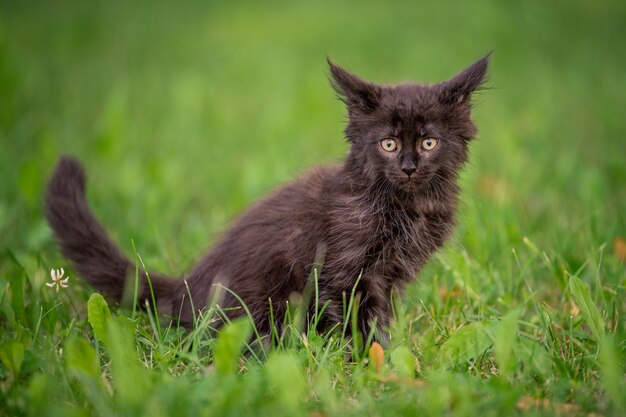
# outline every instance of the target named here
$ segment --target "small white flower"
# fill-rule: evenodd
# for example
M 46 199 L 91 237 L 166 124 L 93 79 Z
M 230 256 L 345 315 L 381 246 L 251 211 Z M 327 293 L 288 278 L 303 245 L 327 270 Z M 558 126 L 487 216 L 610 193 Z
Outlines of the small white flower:
M 60 288 L 67 288 L 68 284 L 69 276 L 62 280 L 64 274 L 64 270 L 65 269 L 61 268 L 56 270 L 51 268 L 51 276 L 52 282 L 45 284 L 49 287 L 56 287 L 56 292 L 58 292 Z

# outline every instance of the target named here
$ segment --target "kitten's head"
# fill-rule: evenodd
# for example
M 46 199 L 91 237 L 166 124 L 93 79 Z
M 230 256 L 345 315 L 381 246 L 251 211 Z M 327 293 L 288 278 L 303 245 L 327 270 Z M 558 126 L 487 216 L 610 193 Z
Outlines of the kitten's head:
M 349 118 L 345 133 L 351 145 L 350 160 L 363 178 L 377 183 L 381 182 L 403 192 L 416 193 L 427 188 L 441 189 L 439 182 L 454 180 L 467 157 L 468 142 L 476 135 L 477 129 L 470 116 L 472 93 L 480 88 L 485 79 L 489 54 L 448 80 L 434 85 L 407 83 L 392 85 L 380 85 L 365 81 L 329 61 L 332 86 L 347 106 Z

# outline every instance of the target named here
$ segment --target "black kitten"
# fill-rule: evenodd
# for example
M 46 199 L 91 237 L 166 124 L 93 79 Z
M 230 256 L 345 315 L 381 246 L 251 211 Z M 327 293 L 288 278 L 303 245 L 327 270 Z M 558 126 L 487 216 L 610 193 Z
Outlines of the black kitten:
M 360 331 L 367 333 L 375 320 L 379 326 L 388 325 L 391 316 L 390 295 L 392 290 L 413 279 L 431 255 L 450 236 L 457 205 L 459 171 L 468 158 L 468 142 L 478 132 L 470 117 L 470 96 L 484 81 L 488 63 L 488 55 L 449 80 L 435 85 L 414 84 L 382 85 L 367 82 L 329 62 L 332 85 L 347 106 L 349 118 L 345 133 L 351 149 L 343 165 L 318 168 L 284 186 L 249 209 L 224 235 L 223 239 L 182 279 L 173 279 L 154 273 L 150 274 L 159 310 L 177 315 L 184 326 L 191 328 L 195 311 L 206 306 L 215 284 L 220 283 L 244 300 L 261 334 L 271 331 L 270 304 L 277 327 L 282 323 L 288 299 L 292 293 L 302 293 L 317 259 L 324 256 L 318 282 L 319 308 L 327 304 L 320 325 L 324 330 L 343 320 L 343 293 L 350 294 L 355 284 L 361 296 L 358 314 Z M 96 288 L 115 301 L 121 300 L 127 278 L 134 275 L 135 265 L 121 253 L 92 214 L 85 199 L 85 175 L 81 164 L 74 158 L 62 157 L 49 184 L 45 200 L 46 216 L 64 255 L 72 261 L 77 272 Z M 219 304 L 233 317 L 243 315 L 239 300 L 227 290 Z M 140 298 L 151 301 L 148 287 L 142 277 Z

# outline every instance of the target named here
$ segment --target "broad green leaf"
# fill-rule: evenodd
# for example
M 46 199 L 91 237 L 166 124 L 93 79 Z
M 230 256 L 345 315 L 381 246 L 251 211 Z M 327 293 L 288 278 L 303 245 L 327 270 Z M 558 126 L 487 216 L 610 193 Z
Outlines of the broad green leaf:
M 145 368 L 140 365 L 136 343 L 130 323 L 126 317 L 120 316 L 112 320 L 108 320 L 106 324 L 107 334 L 107 347 L 111 360 L 111 367 L 117 402 L 127 409 L 123 414 L 134 415 L 141 408 L 150 392 L 150 385 L 153 381 Z
M 88 320 L 93 329 L 96 336 L 106 344 L 107 342 L 107 323 L 111 317 L 111 315 L 107 304 L 104 298 L 99 293 L 93 293 L 88 300 Z
M 599 310 L 591 298 L 589 286 L 576 276 L 572 275 L 569 279 L 569 284 L 570 292 L 580 310 L 585 321 L 590 328 L 594 336 L 598 342 L 601 340 L 605 333 L 605 328 Z
M 214 363 L 218 373 L 225 374 L 236 372 L 238 359 L 244 345 L 249 338 L 251 333 L 251 326 L 248 318 L 241 318 L 225 325 L 219 332 L 215 343 L 214 352 Z
M 443 343 L 435 361 L 435 367 L 449 367 L 463 363 L 473 358 L 480 356 L 493 342 L 493 334 L 494 322 L 473 322 L 466 326 L 459 329 L 450 335 L 449 339 Z
M 495 350 L 495 357 L 501 372 L 505 376 L 510 374 L 513 370 L 515 365 L 513 350 L 517 340 L 518 321 L 520 313 L 520 309 L 515 309 L 506 314 L 495 330 L 495 342 L 494 346 Z
M 271 356 L 266 363 L 265 370 L 270 386 L 276 391 L 278 401 L 281 402 L 285 410 L 289 411 L 292 416 L 295 411 L 301 409 L 302 401 L 307 395 L 307 384 L 303 369 L 298 359 L 294 354 L 280 352 Z
M 23 361 L 24 355 L 24 347 L 22 343 L 18 341 L 14 340 L 8 340 L 0 345 L 0 360 L 4 365 L 4 366 L 10 370 L 13 375 L 18 375 Z
M 86 340 L 75 336 L 68 341 L 65 347 L 64 354 L 67 368 L 69 372 L 73 374 L 82 373 L 92 377 L 98 377 L 100 373 L 100 366 L 95 351 Z
M 0 312 L 4 317 L 8 326 L 15 326 L 15 323 L 16 319 L 15 314 L 11 306 L 8 301 L 3 301 L 0 305 Z
M 0 285 L 0 303 L 4 303 L 5 299 L 5 295 L 7 294 L 8 290 L 8 285 Z
M 9 256 L 13 262 L 13 267 L 9 269 L 8 278 L 11 291 L 10 292 L 11 308 L 17 321 L 26 325 L 25 319 L 26 315 L 25 308 L 24 294 L 26 283 L 26 273 L 24 268 L 11 251 L 7 251 Z
M 28 409 L 31 414 L 35 416 L 40 415 L 46 415 L 50 408 L 50 393 L 56 388 L 54 379 L 51 375 L 44 373 L 40 373 L 33 375 L 28 384 Z
M 526 368 L 531 370 L 531 372 L 542 377 L 548 375 L 551 368 L 551 361 L 544 347 L 539 343 L 533 340 L 525 338 L 520 338 L 513 348 L 513 353 L 518 360 Z
M 390 355 L 390 359 L 391 363 L 400 375 L 414 377 L 415 369 L 415 359 L 409 349 L 405 346 L 398 346 L 392 351 Z
M 601 339 L 600 348 L 600 352 L 599 359 L 603 385 L 617 409 L 621 411 L 620 415 L 626 415 L 626 399 L 623 394 L 624 386 L 624 376 L 623 367 L 620 363 L 618 350 L 613 338 L 609 336 L 605 336 Z
M 334 385 L 330 367 L 319 367 L 312 380 L 312 388 L 319 399 L 321 404 L 325 404 L 331 411 L 337 405 L 338 399 L 338 394 L 336 389 L 334 389 L 335 385 Z

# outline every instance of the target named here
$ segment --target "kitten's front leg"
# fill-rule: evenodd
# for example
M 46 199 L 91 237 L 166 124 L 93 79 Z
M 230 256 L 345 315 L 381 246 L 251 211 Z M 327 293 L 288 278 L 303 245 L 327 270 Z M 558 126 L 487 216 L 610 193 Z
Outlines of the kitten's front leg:
M 352 334 L 351 309 L 356 308 L 356 317 L 357 329 L 366 341 L 373 331 L 373 339 L 383 344 L 388 343 L 389 337 L 386 331 L 391 319 L 391 304 L 386 290 L 382 287 L 371 285 L 374 280 L 363 277 L 356 290 L 352 299 L 352 288 L 349 290 L 337 288 L 320 292 L 318 311 L 323 313 L 319 320 L 318 329 L 322 331 L 327 331 L 334 328 L 341 333 L 345 327 L 347 335 Z
M 389 339 L 389 335 L 387 331 L 391 318 L 391 312 L 390 301 L 384 297 L 381 297 L 376 294 L 366 293 L 365 298 L 361 301 L 358 312 L 358 316 L 359 330 L 366 341 L 372 333 L 372 340 L 379 342 L 384 346 L 388 345 Z
M 335 296 L 332 291 L 328 291 L 320 290 L 317 308 L 313 305 L 312 306 L 309 314 L 317 323 L 317 331 L 326 332 L 332 329 L 341 332 L 343 328 L 344 317 L 342 300 Z M 314 317 L 316 313 L 320 316 L 318 317 Z

